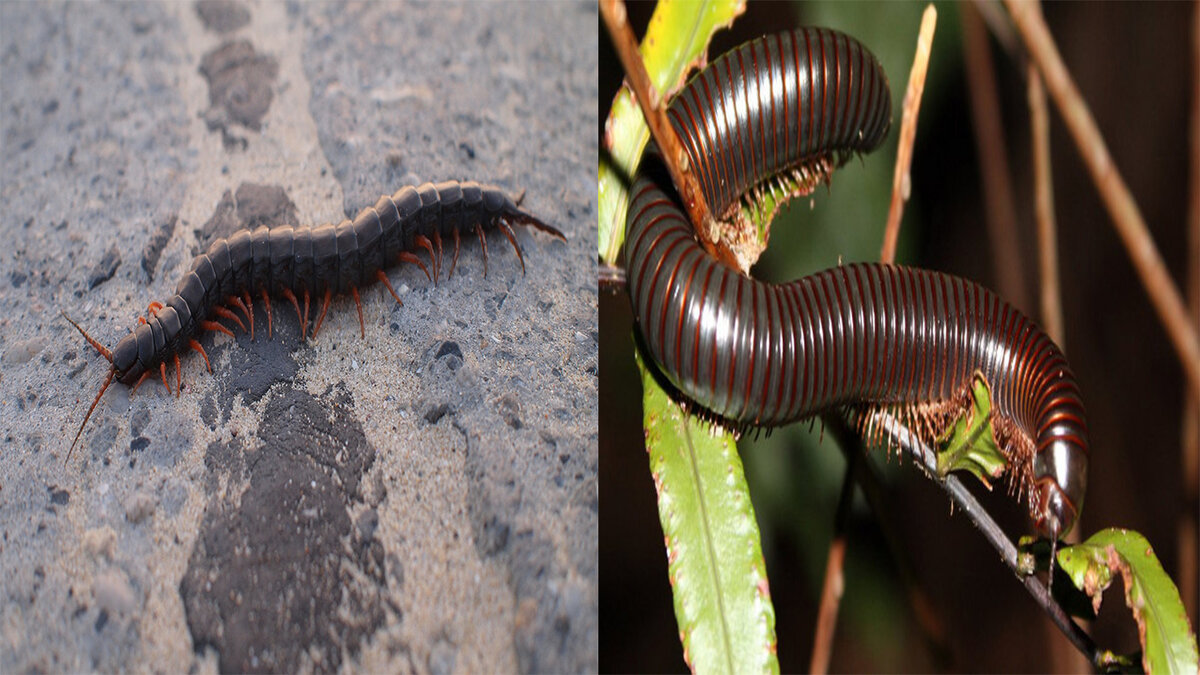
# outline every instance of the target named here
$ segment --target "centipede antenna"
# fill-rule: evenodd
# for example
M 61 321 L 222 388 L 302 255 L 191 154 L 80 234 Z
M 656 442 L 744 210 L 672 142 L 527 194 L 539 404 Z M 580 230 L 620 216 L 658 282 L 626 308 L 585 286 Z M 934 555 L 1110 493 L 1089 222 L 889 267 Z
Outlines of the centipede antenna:
M 520 193 L 514 198 L 514 203 L 517 207 L 521 205 L 526 195 L 526 190 L 522 189 Z
M 116 368 L 112 366 L 100 390 L 93 401 L 75 437 L 64 462 L 64 466 L 68 463 L 75 447 L 95 408 L 106 390 L 110 385 L 116 373 Z
M 568 241 L 566 237 L 561 231 L 531 215 L 523 212 L 512 216 L 514 222 L 530 226 L 536 229 L 549 234 L 565 242 Z
M 60 311 L 63 317 L 77 329 L 87 341 L 92 346 L 111 363 L 113 362 L 111 351 L 106 348 L 88 334 L 80 325 L 65 314 L 65 312 Z

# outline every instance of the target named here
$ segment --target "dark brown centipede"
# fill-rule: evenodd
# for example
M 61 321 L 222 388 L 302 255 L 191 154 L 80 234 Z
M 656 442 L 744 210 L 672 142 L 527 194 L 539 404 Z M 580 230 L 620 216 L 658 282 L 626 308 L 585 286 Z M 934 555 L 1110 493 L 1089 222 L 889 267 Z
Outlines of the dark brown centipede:
M 524 270 L 523 255 L 511 225 L 529 225 L 565 241 L 563 233 L 521 209 L 499 188 L 471 182 L 445 182 L 405 187 L 336 226 L 261 228 L 241 231 L 212 243 L 205 254 L 198 255 L 166 303 L 153 303 L 134 331 L 120 340 L 111 351 L 87 334 L 76 322 L 66 317 L 111 364 L 110 370 L 74 438 L 68 459 L 98 402 L 114 378 L 136 389 L 148 377 L 157 371 L 169 393 L 166 362 L 173 361 L 176 369 L 176 397 L 181 387 L 179 352 L 188 347 L 200 353 L 210 370 L 207 354 L 195 338 L 205 329 L 233 335 L 232 331 L 215 319 L 228 319 L 254 336 L 254 295 L 262 300 L 266 310 L 269 338 L 273 330 L 270 296 L 282 296 L 294 307 L 301 326 L 302 339 L 307 339 L 311 297 L 323 298 L 312 335 L 319 331 L 333 294 L 351 294 L 356 304 L 362 337 L 366 335 L 358 289 L 379 280 L 400 304 L 400 300 L 383 270 L 401 261 L 416 264 L 434 282 L 440 277 L 444 237 L 453 239 L 454 251 L 448 277 L 454 273 L 463 233 L 476 233 L 483 251 L 485 276 L 488 256 L 485 230 L 499 229 L 513 246 Z M 433 272 L 414 253 L 420 249 L 427 251 Z
M 982 372 L 992 388 L 994 427 L 1040 534 L 1055 540 L 1071 528 L 1082 506 L 1086 483 L 1088 441 L 1084 411 L 1077 384 L 1060 349 L 1030 320 L 978 284 L 937 272 L 880 264 L 855 264 L 834 268 L 780 286 L 747 278 L 703 251 L 659 166 L 650 160 L 632 185 L 624 251 L 629 291 L 643 341 L 663 373 L 684 395 L 720 417 L 741 425 L 771 427 L 837 409 L 894 409 L 938 433 L 962 408 L 973 373 Z M 783 173 L 807 180 L 822 175 L 851 153 L 870 151 L 882 141 L 890 124 L 890 98 L 884 74 L 872 55 L 852 38 L 830 30 L 806 28 L 754 40 L 718 58 L 673 100 L 668 111 L 714 213 L 728 215 Z

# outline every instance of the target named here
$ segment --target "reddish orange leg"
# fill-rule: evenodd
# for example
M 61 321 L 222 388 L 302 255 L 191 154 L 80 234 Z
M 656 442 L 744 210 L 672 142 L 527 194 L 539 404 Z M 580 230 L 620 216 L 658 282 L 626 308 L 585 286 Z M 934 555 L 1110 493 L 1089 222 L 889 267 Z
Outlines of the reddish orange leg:
M 452 265 L 448 274 L 448 281 L 452 276 L 453 272 L 456 267 L 457 260 L 459 256 L 460 240 L 460 235 L 458 229 L 456 228 L 452 230 L 454 242 L 454 252 L 452 260 Z
M 303 325 L 304 320 L 303 320 L 297 299 L 293 291 L 288 288 L 284 288 L 282 293 L 286 300 L 287 298 L 292 303 L 297 314 L 298 321 Z
M 327 288 L 324 295 L 321 311 L 316 323 L 313 334 L 314 339 L 322 324 L 331 299 L 331 289 Z
M 201 328 L 208 330 L 213 330 L 221 332 L 231 337 L 234 337 L 234 333 L 223 325 L 217 322 L 209 320 L 201 321 Z
M 176 396 L 178 399 L 180 395 L 182 382 L 181 377 L 181 366 L 178 354 L 177 353 L 173 355 L 174 364 L 176 368 L 177 382 Z
M 382 270 L 377 270 L 376 274 L 376 278 L 386 287 L 398 304 L 404 306 L 402 302 L 395 291 L 386 275 Z
M 142 375 L 132 388 L 130 392 L 130 398 L 134 395 L 143 382 L 146 380 L 150 373 L 150 371 L 145 371 Z
M 428 251 L 433 269 L 433 282 L 437 285 L 439 274 L 437 263 L 435 258 L 432 244 L 429 239 L 422 235 L 419 234 L 414 238 L 414 242 Z
M 440 229 L 434 231 L 433 240 L 437 249 L 437 261 L 435 265 L 435 272 L 440 272 L 444 262 L 443 247 L 440 233 Z
M 364 323 L 362 309 L 358 292 L 356 287 L 352 286 L 350 288 L 352 296 L 356 304 L 356 307 L 360 324 L 360 338 L 365 339 L 365 325 Z
M 488 253 L 486 239 L 482 226 L 477 225 L 475 229 L 481 244 L 483 254 L 484 270 L 484 276 L 487 277 L 488 263 Z
M 399 261 L 401 261 L 413 263 L 419 266 L 426 275 L 428 280 L 433 281 L 428 269 L 422 261 L 416 256 L 409 252 L 405 251 L 398 254 Z
M 160 370 L 162 381 L 167 392 L 169 394 L 171 393 L 166 373 L 166 366 L 165 362 L 160 362 Z
M 152 317 L 156 315 L 158 310 L 161 310 L 164 306 L 160 303 L 156 301 L 149 303 L 147 311 L 147 315 Z
M 307 330 L 310 302 L 310 297 L 308 289 L 304 288 L 304 312 L 302 330 L 302 341 L 307 341 Z
M 269 297 L 265 288 L 261 290 L 261 296 L 264 302 L 268 319 L 268 336 L 270 340 L 273 334 L 272 319 L 272 312 Z
M 212 373 L 212 369 L 207 355 L 205 351 L 198 341 L 194 339 L 189 339 L 189 346 L 201 355 L 205 361 L 208 372 Z
M 254 326 L 252 309 L 252 305 L 248 305 L 249 295 L 244 292 L 244 298 L 236 296 L 231 296 L 226 300 L 234 307 L 241 310 L 249 323 L 249 331 L 252 341 L 254 340 Z
M 246 326 L 239 317 L 227 308 L 223 306 L 217 306 L 213 308 L 213 313 L 220 317 L 229 319 L 234 321 L 244 332 L 248 332 Z
M 523 274 L 525 274 L 525 264 L 524 264 L 522 251 L 515 238 L 515 234 L 509 225 L 505 221 L 500 221 L 498 224 L 499 229 L 503 232 L 513 246 L 521 263 Z

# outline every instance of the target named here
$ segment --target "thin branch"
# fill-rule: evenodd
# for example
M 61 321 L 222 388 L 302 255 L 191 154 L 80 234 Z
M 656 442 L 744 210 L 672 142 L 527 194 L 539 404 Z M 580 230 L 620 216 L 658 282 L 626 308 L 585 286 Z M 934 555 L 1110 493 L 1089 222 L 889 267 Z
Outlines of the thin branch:
M 1200 388 L 1194 385 L 1185 389 L 1182 427 L 1181 460 L 1184 499 L 1179 524 L 1179 567 L 1180 591 L 1193 626 L 1197 625 L 1197 526 L 1198 478 L 1200 474 Z M 1187 292 L 1193 327 L 1200 331 L 1200 0 L 1193 9 L 1192 54 L 1192 82 L 1189 130 L 1190 148 L 1187 263 Z
M 1099 664 L 1100 654 L 1090 636 L 1077 625 L 1053 599 L 1048 588 L 1034 575 L 1025 574 L 1019 567 L 1017 549 L 974 496 L 956 476 L 950 475 L 938 479 L 936 451 L 923 443 L 893 416 L 884 412 L 875 412 L 873 423 L 887 434 L 892 444 L 911 456 L 930 478 L 939 484 L 955 504 L 970 520 L 999 553 L 1002 560 L 1021 581 L 1033 597 L 1074 646 L 1087 657 L 1090 663 Z
M 999 294 L 1017 307 L 1027 311 L 1029 307 L 1017 237 L 1017 219 L 1003 127 L 1000 115 L 1000 106 L 992 54 L 987 31 L 976 4 L 963 4 L 961 8 L 965 64 L 975 140 L 979 155 L 980 173 L 984 199 L 984 209 Z
M 1168 273 L 1135 201 L 1115 165 L 1093 117 L 1066 68 L 1044 21 L 1034 3 L 1006 0 L 1006 5 L 1065 122 L 1109 212 L 1112 221 L 1128 252 L 1193 387 L 1200 388 L 1200 338 L 1190 319 L 1181 295 Z
M 1065 331 L 1063 318 L 1058 264 L 1057 231 L 1055 216 L 1050 154 L 1049 125 L 1044 86 L 1034 64 L 1027 65 L 1027 90 L 1030 110 L 1036 221 L 1037 225 L 1041 290 L 1040 294 L 1041 318 L 1049 337 L 1061 348 L 1065 348 Z
M 1001 48 L 1014 63 L 1020 63 L 1024 61 L 1025 57 L 1010 19 L 1000 6 L 998 0 L 976 0 L 972 4 L 992 35 L 997 41 Z
M 708 251 L 720 259 L 737 266 L 731 251 L 711 240 L 711 233 L 715 230 L 714 220 L 695 176 L 688 164 L 688 157 L 666 114 L 665 102 L 651 81 L 639 52 L 636 38 L 629 24 L 626 8 L 622 0 L 600 0 L 601 14 L 625 73 L 627 82 L 633 90 L 645 117 L 652 136 L 659 149 L 701 242 Z
M 903 105 L 903 115 L 894 174 L 892 195 L 881 255 L 881 260 L 886 263 L 894 262 L 896 246 L 904 204 L 911 194 L 911 180 L 910 169 L 917 122 L 936 22 L 937 12 L 931 3 L 923 13 L 917 44 L 917 48 Z
M 835 534 L 828 551 L 826 568 L 809 670 L 810 673 L 828 673 L 840 603 L 844 590 L 844 572 L 843 568 L 846 546 L 846 533 L 855 485 L 854 464 L 862 461 L 861 453 L 847 452 L 847 463 L 835 521 Z

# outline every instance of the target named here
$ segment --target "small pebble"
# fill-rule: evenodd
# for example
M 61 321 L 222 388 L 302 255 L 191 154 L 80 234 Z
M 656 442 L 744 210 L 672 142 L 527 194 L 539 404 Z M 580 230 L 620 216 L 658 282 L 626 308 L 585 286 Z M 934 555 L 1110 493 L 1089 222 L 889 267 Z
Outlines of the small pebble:
M 82 541 L 85 550 L 95 557 L 103 556 L 111 559 L 116 541 L 116 533 L 111 527 L 107 526 L 88 530 L 83 534 Z
M 138 491 L 128 498 L 125 504 L 126 519 L 130 522 L 136 524 L 141 522 L 154 513 L 157 505 L 156 499 L 150 494 L 143 491 Z
M 93 594 L 99 606 L 111 613 L 130 613 L 135 607 L 135 599 L 134 592 L 124 574 L 118 570 L 108 570 L 98 575 L 93 584 Z

